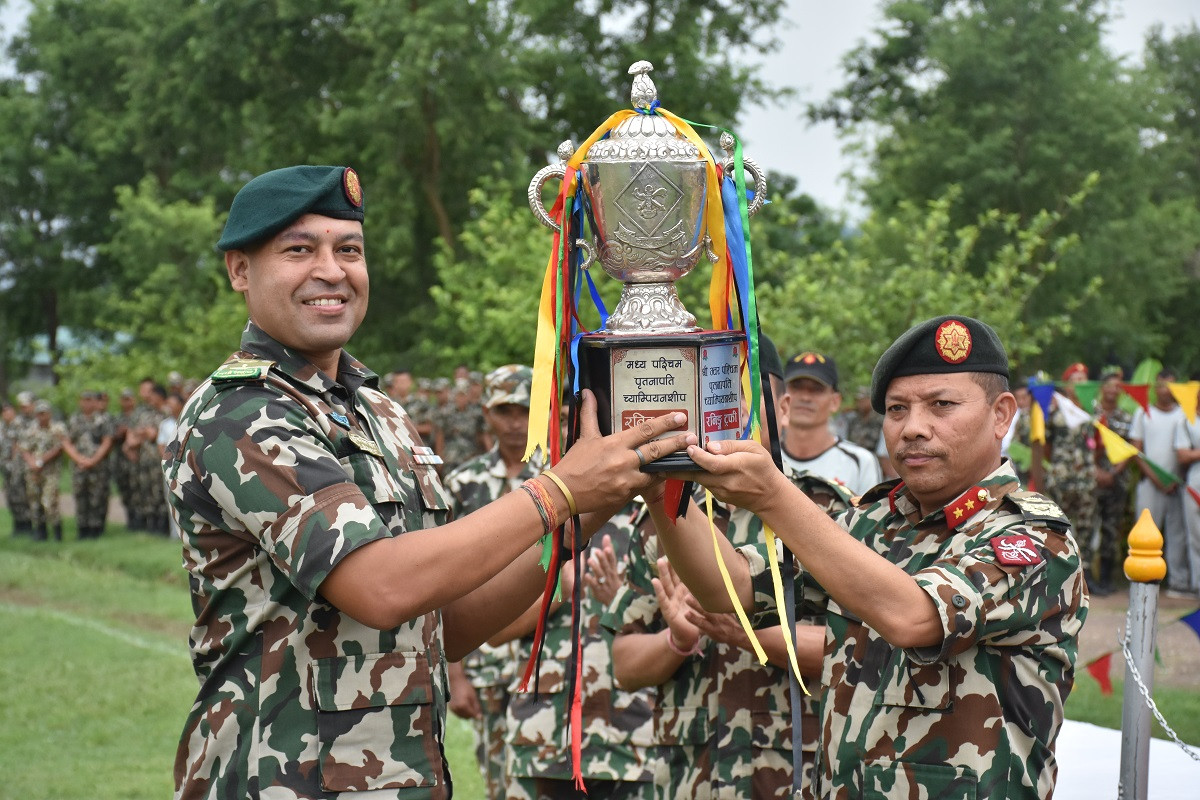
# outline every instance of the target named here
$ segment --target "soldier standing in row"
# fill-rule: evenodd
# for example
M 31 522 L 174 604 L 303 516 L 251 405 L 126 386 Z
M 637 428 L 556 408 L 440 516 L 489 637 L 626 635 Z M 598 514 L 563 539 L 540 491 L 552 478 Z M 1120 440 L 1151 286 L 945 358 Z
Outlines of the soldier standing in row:
M 80 394 L 78 411 L 69 418 L 67 425 L 68 436 L 63 441 L 63 448 L 73 463 L 73 490 L 76 506 L 76 520 L 79 539 L 99 538 L 104 531 L 110 493 L 110 474 L 108 456 L 113 446 L 115 435 L 112 419 L 96 392 L 86 391 Z
M 62 423 L 53 419 L 51 404 L 43 399 L 34 406 L 35 422 L 24 429 L 17 446 L 25 465 L 26 495 L 29 506 L 34 539 L 44 540 L 51 536 L 61 541 L 62 537 L 59 480 L 63 442 L 67 435 L 66 429 Z
M 527 462 L 523 460 L 527 437 L 532 371 L 529 366 L 507 365 L 487 375 L 483 414 L 498 443 L 489 452 L 469 461 L 450 473 L 446 480 L 446 487 L 453 497 L 452 518 L 460 518 L 512 491 L 541 472 L 542 461 L 537 454 Z M 489 800 L 503 800 L 506 796 L 505 749 L 506 716 L 511 688 L 520 667 L 516 642 L 510 641 L 497 646 L 483 645 L 460 661 L 449 664 L 451 711 L 474 722 L 476 754 L 483 776 Z
M 1095 447 L 1096 504 L 1099 532 L 1098 544 L 1093 548 L 1090 536 L 1080 542 L 1082 562 L 1088 572 L 1088 583 L 1091 593 L 1096 596 L 1107 596 L 1113 592 L 1113 573 L 1121 561 L 1123 524 L 1129 503 L 1129 459 L 1115 465 L 1109 460 L 1106 447 Z M 1101 372 L 1101 386 L 1092 410 L 1094 418 L 1122 438 L 1129 440 L 1133 415 L 1119 406 L 1123 373 L 1119 366 L 1109 366 Z
M 139 393 L 143 401 L 134 412 L 129 436 L 133 443 L 134 456 L 131 485 L 137 527 L 145 531 L 166 535 L 169 531 L 167 519 L 167 506 L 161 472 L 162 459 L 158 442 L 159 428 L 167 414 L 165 388 L 149 379 L 144 379 L 139 386 Z
M 137 518 L 134 501 L 133 480 L 136 462 L 125 445 L 135 425 L 134 417 L 137 406 L 137 396 L 131 388 L 122 388 L 119 398 L 120 413 L 114 418 L 114 455 L 112 459 L 112 473 L 125 514 L 128 528 L 132 530 L 141 528 L 140 519 Z
M 441 436 L 441 446 L 438 451 L 445 463 L 444 470 L 448 472 L 482 452 L 486 428 L 482 409 L 479 403 L 471 403 L 470 386 L 466 379 L 457 381 L 451 393 L 451 401 L 441 408 L 438 424 Z
M 35 399 L 32 392 L 24 391 L 17 395 L 17 406 L 12 420 L 8 425 L 8 460 L 6 484 L 6 501 L 13 518 L 14 535 L 30 534 L 33 530 L 32 513 L 27 494 L 27 466 L 18 446 L 26 428 L 34 424 L 33 408 Z

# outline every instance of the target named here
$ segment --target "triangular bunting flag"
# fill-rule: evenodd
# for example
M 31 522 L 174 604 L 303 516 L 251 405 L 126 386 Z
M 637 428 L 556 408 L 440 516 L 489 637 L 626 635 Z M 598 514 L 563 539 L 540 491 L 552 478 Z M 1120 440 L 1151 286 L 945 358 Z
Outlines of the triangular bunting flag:
M 1055 394 L 1055 387 L 1053 383 L 1042 383 L 1031 379 L 1029 383 L 1029 388 L 1033 399 L 1040 407 L 1043 413 L 1045 419 L 1049 418 L 1051 411 L 1051 404 Z
M 1068 397 L 1061 393 L 1055 392 L 1053 396 L 1057 402 L 1059 411 L 1062 413 L 1069 429 L 1073 431 L 1082 425 L 1091 423 L 1091 415 Z
M 1079 403 L 1080 407 L 1085 410 L 1089 410 L 1093 408 L 1096 399 L 1098 395 L 1100 385 L 1100 381 L 1086 381 L 1073 384 L 1074 391 Z
M 1139 454 L 1136 448 L 1106 426 L 1098 422 L 1093 422 L 1098 431 L 1109 461 L 1115 465 L 1127 460 Z
M 1142 453 L 1142 460 L 1158 478 L 1165 487 L 1180 482 L 1179 477 L 1173 473 L 1168 471 L 1159 465 L 1147 458 Z
M 1101 693 L 1106 696 L 1113 694 L 1113 688 L 1110 676 L 1112 653 L 1110 652 L 1093 661 L 1086 666 L 1086 669 L 1099 684 Z
M 1200 636 L 1200 609 L 1197 610 L 1181 618 L 1180 621 L 1192 629 L 1197 636 Z
M 1122 383 L 1121 388 L 1125 395 L 1134 400 L 1148 415 L 1149 411 L 1149 388 L 1148 384 L 1132 384 Z
M 1186 415 L 1188 422 L 1195 425 L 1198 395 L 1200 395 L 1200 381 L 1190 381 L 1186 383 L 1168 383 L 1169 390 Z
M 1040 404 L 1035 402 L 1030 405 L 1030 439 L 1031 443 L 1045 443 L 1046 439 L 1045 418 Z
M 1162 362 L 1154 358 L 1147 358 L 1138 363 L 1128 381 L 1132 385 L 1148 385 L 1148 403 L 1154 403 L 1156 394 L 1154 387 L 1157 376 L 1163 368 Z M 1134 401 L 1130 398 L 1122 397 L 1119 402 L 1130 404 L 1121 406 L 1131 413 L 1134 411 Z

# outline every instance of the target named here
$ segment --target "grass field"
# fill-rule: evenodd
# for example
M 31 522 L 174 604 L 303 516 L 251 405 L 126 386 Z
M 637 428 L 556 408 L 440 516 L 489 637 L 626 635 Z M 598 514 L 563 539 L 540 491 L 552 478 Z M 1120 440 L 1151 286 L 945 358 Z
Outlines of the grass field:
M 37 543 L 0 534 L 0 746 L 0 797 L 27 800 L 132 800 L 170 797 L 172 789 L 172 766 L 177 739 L 197 686 L 185 648 L 192 615 L 177 542 L 116 529 L 97 541 L 74 542 L 73 520 L 66 520 L 66 543 Z M 1068 717 L 1117 729 L 1121 723 L 1121 684 L 1111 696 L 1102 696 L 1095 682 L 1081 672 L 1067 704 Z M 470 800 L 484 796 L 466 723 L 451 717 L 447 746 L 458 797 Z M 1200 742 L 1200 695 L 1193 691 L 1157 689 L 1155 699 L 1186 742 Z M 0 530 L 10 530 L 8 514 L 0 509 Z

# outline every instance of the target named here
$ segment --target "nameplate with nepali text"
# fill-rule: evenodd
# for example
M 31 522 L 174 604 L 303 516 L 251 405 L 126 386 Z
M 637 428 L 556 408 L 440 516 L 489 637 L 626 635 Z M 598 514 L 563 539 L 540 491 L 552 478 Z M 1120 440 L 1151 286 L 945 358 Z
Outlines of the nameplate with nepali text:
M 695 433 L 696 363 L 696 349 L 685 347 L 660 347 L 656 348 L 621 348 L 612 350 L 612 410 L 615 427 L 621 430 L 629 429 L 656 417 L 675 412 L 683 413 L 687 416 L 686 430 Z

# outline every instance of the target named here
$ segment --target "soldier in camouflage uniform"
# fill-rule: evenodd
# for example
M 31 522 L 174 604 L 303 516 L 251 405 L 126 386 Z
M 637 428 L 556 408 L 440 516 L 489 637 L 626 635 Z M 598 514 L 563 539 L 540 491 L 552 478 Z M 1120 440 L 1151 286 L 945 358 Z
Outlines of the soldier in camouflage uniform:
M 821 741 L 813 790 L 818 797 L 910 797 L 1045 798 L 1052 795 L 1057 773 L 1054 750 L 1064 702 L 1072 687 L 1078 635 L 1088 608 L 1082 570 L 1068 520 L 1050 500 L 1021 490 L 1011 467 L 1000 458 L 1000 444 L 1015 411 L 1015 399 L 1007 390 L 1007 356 L 994 331 L 979 320 L 955 316 L 931 319 L 905 332 L 882 356 L 872 378 L 872 404 L 885 415 L 884 436 L 902 481 L 881 484 L 833 523 L 773 469 L 769 456 L 753 442 L 724 442 L 688 451 L 705 471 L 692 474 L 724 500 L 755 511 L 796 554 L 827 596 Z M 656 516 L 660 537 L 674 567 L 706 609 L 726 611 L 731 607 L 701 526 L 677 525 Z M 739 602 L 752 610 L 769 606 L 762 553 L 723 545 Z
M 362 194 L 357 175 L 349 168 L 306 166 L 268 172 L 245 185 L 235 198 L 220 242 L 232 288 L 244 295 L 250 318 L 239 350 L 191 395 L 164 461 L 173 514 L 179 524 L 196 617 L 190 644 L 200 688 L 183 733 L 175 764 L 176 798 L 332 798 L 360 790 L 375 798 L 448 798 L 451 793 L 443 746 L 446 695 L 445 658 L 458 659 L 529 607 L 544 579 L 537 543 L 550 523 L 567 515 L 573 497 L 588 533 L 634 493 L 649 485 L 634 448 L 655 458 L 683 445 L 684 435 L 656 438 L 682 421 L 672 414 L 607 438 L 599 437 L 591 397 L 585 405 L 585 435 L 554 468 L 565 489 L 544 478 L 436 531 L 425 530 L 444 523 L 450 502 L 434 470 L 438 459 L 423 445 L 402 408 L 378 389 L 378 378 L 342 349 L 365 316 L 369 289 L 362 233 Z
M 1093 539 L 1096 529 L 1096 483 L 1095 460 L 1096 439 L 1095 428 L 1089 423 L 1076 421 L 1072 427 L 1060 406 L 1060 400 L 1056 397 L 1051 404 L 1051 413 L 1046 421 L 1046 439 L 1044 450 L 1048 466 L 1045 472 L 1045 486 L 1038 488 L 1055 502 L 1071 522 L 1073 532 L 1082 551 L 1091 552 Z M 1079 363 L 1071 366 L 1063 373 L 1063 396 L 1078 405 L 1071 382 L 1087 379 L 1086 365 Z
M 442 408 L 438 423 L 442 439 L 442 448 L 440 453 L 445 463 L 444 469 L 448 472 L 484 451 L 482 446 L 484 434 L 486 429 L 482 407 L 470 401 L 470 385 L 465 381 L 460 381 L 455 386 L 451 394 L 451 402 Z
M 80 395 L 78 411 L 67 422 L 68 439 L 64 443 L 64 448 L 72 463 L 73 493 L 76 505 L 76 520 L 79 539 L 99 538 L 104 530 L 110 495 L 108 457 L 113 445 L 115 432 L 112 418 L 101 405 L 98 393 L 87 391 Z
M 654 685 L 654 740 L 659 754 L 655 800 L 725 800 L 789 798 L 792 792 L 792 733 L 787 655 L 763 642 L 773 663 L 760 664 L 734 615 L 705 615 L 726 620 L 706 619 L 692 609 L 682 618 L 665 616 L 651 579 L 659 581 L 658 591 L 665 591 L 659 569 L 660 552 L 652 521 L 643 508 L 641 523 L 624 558 L 625 582 L 604 622 L 616 631 L 615 672 L 622 685 Z M 762 523 L 749 512 L 714 503 L 714 522 L 735 547 L 762 541 Z M 850 494 L 843 486 L 811 474 L 797 475 L 788 471 L 791 480 L 831 515 L 849 508 Z M 816 746 L 816 696 L 807 699 L 804 710 L 806 765 L 810 767 Z M 759 638 L 782 646 L 778 620 L 763 620 Z M 688 514 L 705 515 L 702 506 L 693 505 Z M 652 671 L 637 672 L 641 665 L 651 665 Z
M 1129 459 L 1114 465 L 1108 457 L 1106 448 L 1101 445 L 1095 448 L 1096 480 L 1096 512 L 1099 530 L 1098 545 L 1093 549 L 1090 536 L 1080 542 L 1082 561 L 1089 574 L 1088 586 L 1093 595 L 1106 596 L 1113 592 L 1113 575 L 1123 551 L 1122 530 L 1129 504 Z M 1092 410 L 1094 418 L 1125 440 L 1129 440 L 1133 416 L 1118 405 L 1123 374 L 1120 367 L 1105 367 L 1101 374 L 1101 387 Z
M 641 524 L 625 556 L 625 581 L 604 623 L 618 632 L 614 648 L 614 670 L 623 686 L 655 686 L 655 739 L 661 753 L 655 793 L 660 800 L 726 798 L 790 798 L 793 782 L 793 732 L 790 715 L 789 665 L 778 619 L 756 633 L 772 663 L 760 664 L 739 621 L 731 614 L 706 614 L 688 604 L 691 595 L 672 578 L 659 575 L 660 553 L 652 519 L 643 509 Z M 844 485 L 809 473 L 797 474 L 785 465 L 788 478 L 832 516 L 850 507 L 850 494 Z M 762 541 L 762 523 L 749 512 L 714 503 L 714 523 L 735 546 Z M 779 419 L 787 406 L 783 364 L 771 339 L 762 334 L 760 357 L 764 374 L 769 377 Z M 805 766 L 810 772 L 817 740 L 816 694 L 805 698 L 803 707 Z M 820 637 L 824 619 L 802 615 L 801 635 Z M 703 517 L 704 491 L 699 489 L 688 513 Z M 820 673 L 820 664 L 807 664 L 809 683 Z
M 137 398 L 132 389 L 127 387 L 122 390 L 119 396 L 120 412 L 113 418 L 114 428 L 114 437 L 113 454 L 110 460 L 112 474 L 125 515 L 128 528 L 132 530 L 139 528 L 140 521 L 135 518 L 132 486 L 133 462 L 125 448 L 126 441 L 133 424 L 133 417 L 137 404 Z
M 845 439 L 864 448 L 874 454 L 881 438 L 883 417 L 871 408 L 869 391 L 868 387 L 860 387 L 856 392 L 855 407 L 843 415 L 845 426 Z
M 27 470 L 26 463 L 17 446 L 25 428 L 34 424 L 33 408 L 35 399 L 31 392 L 23 391 L 17 397 L 18 403 L 13 419 L 8 423 L 7 430 L 8 451 L 7 474 L 5 488 L 7 505 L 13 518 L 14 528 L 14 535 L 30 534 L 32 530 L 31 509 L 27 498 L 26 476 Z
M 448 475 L 445 484 L 452 497 L 452 517 L 458 518 L 470 513 L 514 490 L 541 471 L 542 465 L 538 454 L 527 463 L 523 459 L 527 436 L 532 369 L 521 365 L 506 365 L 487 375 L 483 412 L 488 426 L 496 436 L 497 444 L 488 452 L 462 465 Z M 495 646 L 484 644 L 459 662 L 450 665 L 451 710 L 474 721 L 476 755 L 490 800 L 501 800 L 506 797 L 505 754 L 505 735 L 510 686 L 517 677 L 518 653 L 515 641 Z
M 613 633 L 600 624 L 607 607 L 593 590 L 582 593 L 579 647 L 582 654 L 580 725 L 581 729 L 580 771 L 590 800 L 652 800 L 653 780 L 657 767 L 652 742 L 652 695 L 648 690 L 628 691 L 615 687 L 611 661 Z M 551 612 L 547 622 L 536 685 L 524 693 L 513 693 L 509 703 L 507 741 L 509 797 L 515 800 L 576 800 L 586 796 L 574 786 L 570 731 L 565 724 L 572 705 L 570 672 L 573 667 L 571 635 L 572 616 L 570 603 L 564 602 Z M 633 531 L 632 503 L 600 529 L 618 552 L 627 548 Z M 525 635 L 520 639 L 519 664 L 522 669 L 532 655 L 533 636 Z M 599 536 L 582 556 L 586 561 L 598 547 Z
M 418 431 L 424 441 L 432 444 L 436 442 L 434 418 L 435 406 L 430 399 L 432 381 L 427 378 L 421 378 L 417 380 L 418 392 L 402 405 Z
M 162 458 L 157 440 L 159 427 L 166 416 L 166 393 L 163 387 L 151 381 L 143 381 L 141 390 L 144 402 L 135 410 L 129 435 L 134 440 L 133 451 L 135 458 L 131 472 L 131 489 L 136 519 L 140 521 L 141 529 L 153 533 L 168 534 L 167 514 L 168 510 L 162 482 Z
M 59 481 L 63 443 L 67 436 L 66 427 L 60 422 L 52 418 L 52 406 L 45 400 L 36 403 L 34 423 L 25 427 L 17 443 L 17 447 L 25 464 L 26 497 L 30 510 L 30 516 L 34 538 L 43 541 L 49 536 L 61 541 L 62 533 Z
M 0 407 L 0 481 L 4 484 L 6 506 L 11 508 L 12 498 L 14 491 L 11 475 L 13 467 L 13 459 L 17 457 L 15 446 L 17 414 L 15 409 L 10 403 L 4 402 Z M 16 534 L 15 523 L 14 519 L 14 535 Z

